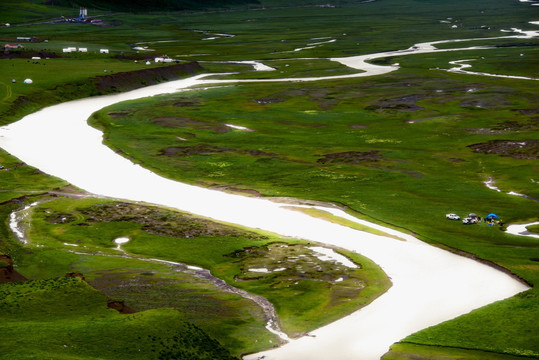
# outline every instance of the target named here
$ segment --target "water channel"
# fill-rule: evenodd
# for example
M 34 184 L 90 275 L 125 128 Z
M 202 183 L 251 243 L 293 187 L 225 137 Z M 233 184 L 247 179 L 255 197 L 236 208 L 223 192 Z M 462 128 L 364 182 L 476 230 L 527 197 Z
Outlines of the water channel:
M 392 280 L 393 285 L 390 290 L 363 309 L 313 332 L 308 336 L 290 342 L 276 349 L 245 357 L 249 359 L 320 359 L 331 358 L 373 360 L 385 353 L 391 344 L 414 332 L 450 319 L 493 302 L 507 298 L 528 289 L 526 285 L 496 269 L 426 244 L 406 234 L 399 234 L 405 241 L 363 232 L 311 217 L 303 213 L 288 209 L 289 204 L 283 204 L 266 199 L 245 197 L 189 185 L 164 178 L 122 157 L 102 144 L 102 132 L 88 126 L 86 121 L 93 112 L 118 102 L 166 93 L 172 93 L 198 86 L 234 83 L 242 80 L 209 80 L 207 74 L 118 94 L 72 101 L 45 108 L 14 123 L 0 128 L 0 147 L 26 163 L 96 195 L 162 205 L 227 222 L 270 231 L 286 236 L 292 236 L 352 250 L 370 258 L 380 266 Z M 262 80 L 265 81 L 310 81 L 380 75 L 398 69 L 397 65 L 387 66 L 371 65 L 365 61 L 383 57 L 440 51 L 456 51 L 452 49 L 437 50 L 432 43 L 424 43 L 405 50 L 347 58 L 331 59 L 365 72 L 337 77 Z M 510 37 L 537 36 L 526 31 Z M 332 209 L 335 216 L 348 217 L 345 213 Z

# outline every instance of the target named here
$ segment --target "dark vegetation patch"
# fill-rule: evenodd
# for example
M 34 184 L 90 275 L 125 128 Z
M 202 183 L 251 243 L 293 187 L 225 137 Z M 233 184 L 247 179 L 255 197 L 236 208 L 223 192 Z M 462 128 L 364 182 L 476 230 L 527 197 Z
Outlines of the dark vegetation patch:
M 92 285 L 110 298 L 125 299 L 138 311 L 162 308 L 173 308 L 179 310 L 190 320 L 196 322 L 200 321 L 200 317 L 213 317 L 217 318 L 225 314 L 231 317 L 235 316 L 235 310 L 215 293 L 206 289 L 202 290 L 196 286 L 185 286 L 191 283 L 196 283 L 201 281 L 186 274 L 175 274 L 175 278 L 167 278 L 160 276 L 150 276 L 146 273 L 137 274 L 127 271 L 100 271 L 97 277 L 91 281 Z
M 179 107 L 196 107 L 201 105 L 201 103 L 200 101 L 196 99 L 186 98 L 179 98 L 174 104 L 174 106 Z
M 539 130 L 539 118 L 535 118 L 531 119 L 509 119 L 498 123 L 491 128 L 495 130 L 511 131 L 530 130 L 535 130 L 533 129 Z M 528 115 L 532 114 L 532 110 L 528 113 L 524 113 L 523 110 L 517 110 L 522 114 Z
M 299 122 L 284 120 L 277 120 L 276 123 L 284 125 L 299 126 L 303 127 L 316 128 L 323 128 L 328 126 L 327 124 L 315 123 L 309 123 Z
M 460 102 L 460 106 L 466 108 L 477 108 L 492 109 L 504 107 L 511 104 L 511 101 L 507 97 L 510 93 L 504 89 L 494 89 L 487 92 L 482 93 L 474 92 L 467 94 L 465 99 Z
M 75 220 L 75 216 L 73 214 L 67 213 L 57 213 L 55 214 L 51 214 L 45 218 L 45 220 L 52 224 L 62 224 L 71 222 Z
M 179 213 L 162 209 L 121 202 L 107 203 L 95 205 L 78 210 L 87 217 L 85 221 L 88 223 L 99 222 L 133 222 L 142 225 L 142 230 L 152 234 L 171 237 L 184 238 L 190 238 L 206 236 L 239 236 L 251 239 L 261 239 L 265 237 L 245 231 L 238 230 L 232 227 L 204 220 Z
M 329 305 L 333 306 L 341 302 L 347 302 L 353 298 L 358 297 L 361 291 L 367 285 L 361 277 L 361 265 L 354 269 L 332 260 L 326 261 L 320 259 L 318 254 L 307 245 L 299 244 L 290 244 L 279 242 L 275 242 L 255 247 L 245 247 L 225 256 L 234 258 L 240 265 L 241 272 L 235 275 L 235 281 L 252 281 L 259 280 L 264 282 L 271 281 L 273 289 L 284 288 L 292 288 L 301 292 L 301 281 L 313 281 L 326 283 L 331 290 Z
M 200 129 L 213 131 L 219 134 L 224 134 L 233 130 L 229 127 L 217 122 L 209 122 L 198 120 L 193 119 L 185 116 L 164 116 L 162 117 L 156 117 L 151 120 L 154 124 L 166 127 L 173 128 L 180 128 L 184 127 Z
M 217 122 L 209 122 L 198 120 L 193 119 L 188 117 L 157 117 L 152 119 L 151 121 L 156 124 L 162 126 L 172 128 L 178 128 L 185 127 L 210 130 L 220 134 L 225 133 L 232 131 L 230 127 Z
M 383 158 L 378 150 L 373 150 L 365 152 L 352 151 L 327 154 L 323 155 L 323 157 L 317 160 L 318 163 L 325 164 L 358 164 L 368 162 L 376 162 L 382 160 Z
M 39 57 L 43 59 L 48 58 L 59 58 L 64 57 L 56 53 L 45 51 L 24 50 L 22 51 L 10 51 L 0 52 L 0 59 L 13 59 L 26 58 L 30 59 L 33 57 Z
M 488 154 L 493 154 L 510 157 L 517 159 L 539 159 L 539 140 L 491 140 L 487 142 L 468 145 L 474 152 Z
M 412 94 L 408 95 L 394 98 L 380 100 L 377 102 L 366 107 L 365 109 L 367 110 L 382 111 L 387 110 L 410 111 L 417 111 L 425 108 L 424 107 L 417 105 L 416 102 L 425 99 L 433 97 L 425 94 Z
M 539 109 L 537 108 L 535 109 L 518 109 L 512 110 L 521 113 L 519 114 L 528 115 L 535 115 L 539 114 Z
M 218 154 L 220 153 L 231 152 L 239 154 L 255 156 L 262 156 L 273 157 L 278 155 L 274 153 L 269 153 L 262 151 L 254 149 L 246 149 L 248 150 L 218 146 L 203 144 L 197 144 L 197 145 L 181 147 L 169 147 L 160 151 L 161 155 L 170 156 L 170 157 L 177 156 L 203 155 Z
M 289 244 L 277 242 L 257 247 L 247 247 L 225 256 L 241 259 L 243 263 L 241 267 L 242 273 L 236 276 L 236 280 L 251 280 L 269 276 L 274 276 L 286 278 L 289 283 L 293 283 L 298 280 L 305 279 L 334 282 L 342 278 L 349 278 L 349 268 L 334 261 L 326 261 L 320 260 L 308 246 L 300 244 Z M 263 268 L 268 270 L 268 273 L 250 272 L 249 269 Z M 283 268 L 287 269 L 282 271 L 272 272 Z M 269 265 L 265 262 L 270 259 Z
M 285 99 L 301 97 L 305 97 L 316 103 L 321 110 L 329 110 L 340 102 L 337 88 L 329 87 L 314 87 L 291 88 L 272 95 L 261 99 L 278 100 L 275 102 L 281 102 Z
M 195 120 L 188 117 L 157 117 L 150 120 L 156 124 L 162 126 L 174 128 L 179 127 L 190 127 L 203 125 L 207 124 L 206 122 Z
M 144 61 L 148 59 L 148 54 L 140 53 L 123 53 L 119 54 L 115 54 L 110 57 L 116 59 L 121 60 L 131 60 Z M 129 44 L 133 46 L 135 45 L 131 44 Z
M 113 2 L 106 0 L 68 0 L 68 2 L 74 6 L 87 6 L 105 10 L 136 12 L 167 10 L 198 10 L 214 8 L 226 8 L 235 5 L 258 3 L 257 1 L 251 0 L 206 0 L 198 2 L 199 1 L 185 0 L 155 0 L 151 1 L 139 0 L 117 0 Z
M 349 128 L 352 129 L 365 129 L 369 127 L 367 125 L 357 124 L 352 124 L 354 125 L 349 125 Z
M 500 130 L 491 128 L 469 128 L 465 130 L 471 134 L 484 135 L 495 135 L 504 134 L 505 132 L 504 130 Z

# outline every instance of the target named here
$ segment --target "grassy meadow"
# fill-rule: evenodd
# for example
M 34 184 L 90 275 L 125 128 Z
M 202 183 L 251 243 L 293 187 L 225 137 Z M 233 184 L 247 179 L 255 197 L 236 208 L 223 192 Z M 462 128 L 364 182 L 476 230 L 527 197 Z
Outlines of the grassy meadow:
M 400 63 L 400 70 L 381 76 L 343 80 L 285 83 L 241 83 L 118 104 L 96 113 L 89 122 L 104 131 L 106 145 L 164 176 L 202 186 L 269 196 L 281 196 L 337 203 L 368 220 L 408 231 L 431 244 L 497 264 L 530 284 L 537 284 L 539 252 L 536 239 L 510 235 L 484 223 L 468 226 L 445 219 L 445 213 L 497 213 L 505 224 L 539 221 L 537 81 L 449 73 L 450 61 L 469 60 L 469 71 L 537 78 L 539 39 L 482 40 L 443 44 L 439 48 L 490 45 L 494 48 L 425 54 L 375 60 L 379 64 Z M 375 264 L 357 254 L 342 253 L 362 267 L 357 270 L 318 260 L 305 242 L 238 228 L 155 207 L 93 198 L 75 198 L 82 191 L 27 165 L 0 149 L 0 253 L 12 256 L 16 270 L 32 281 L 0 285 L 0 306 L 2 338 L 0 358 L 116 359 L 229 358 L 275 346 L 280 340 L 266 330 L 261 307 L 202 278 L 151 258 L 202 267 L 234 286 L 272 301 L 283 329 L 294 337 L 334 320 L 370 302 L 390 285 Z M 342 75 L 358 72 L 326 59 L 408 48 L 417 42 L 512 35 L 501 29 L 537 29 L 530 4 L 514 1 L 379 0 L 371 2 L 340 1 L 335 8 L 322 8 L 308 1 L 263 0 L 259 4 L 237 5 L 229 11 L 195 12 L 109 13 L 89 8 L 90 16 L 101 16 L 107 25 L 48 23 L 53 18 L 78 16 L 78 8 L 5 0 L 0 6 L 0 25 L 0 43 L 20 43 L 24 48 L 0 55 L 0 126 L 54 103 L 132 88 L 170 79 L 154 74 L 100 87 L 107 75 L 150 69 L 166 72 L 167 64 L 144 63 L 162 54 L 182 63 L 197 61 L 206 73 L 239 72 L 226 77 L 246 79 Z M 394 345 L 383 359 L 539 359 L 538 335 L 539 293 L 534 289 L 413 335 Z M 9 229 L 10 213 L 38 200 L 26 219 L 28 245 L 18 241 Z M 223 63 L 232 60 L 260 60 L 277 70 L 257 74 L 247 65 Z M 123 314 L 106 306 L 112 300 L 122 301 L 137 313 Z M 66 46 L 88 47 L 89 53 L 61 53 Z M 62 277 L 67 272 L 82 272 L 86 280 Z M 117 249 L 114 239 L 127 236 L 130 241 Z M 40 42 L 18 41 L 18 36 L 36 36 Z M 487 188 L 483 182 L 491 179 L 501 192 Z M 289 257 L 303 258 L 299 272 Z M 252 131 L 233 129 L 226 124 L 246 127 Z M 510 190 L 531 198 L 506 195 Z M 98 54 L 100 48 L 109 48 L 111 54 Z M 265 274 L 248 269 L 271 269 Z M 33 84 L 22 84 L 25 78 L 33 78 Z M 527 229 L 539 233 L 537 224 Z
M 379 79 L 372 79 L 289 84 L 244 84 L 114 105 L 94 115 L 91 123 L 104 131 L 106 143 L 125 155 L 166 176 L 208 187 L 254 190 L 268 196 L 288 196 L 341 203 L 367 216 L 416 233 L 424 240 L 439 246 L 465 252 L 500 265 L 532 284 L 537 280 L 536 261 L 538 255 L 535 240 L 506 234 L 497 226 L 478 225 L 469 227 L 445 219 L 445 213 L 454 212 L 464 215 L 473 212 L 486 216 L 489 212 L 496 212 L 505 223 L 536 220 L 539 206 L 532 200 L 496 192 L 486 187 L 484 182 L 491 178 L 503 192 L 515 191 L 538 199 L 539 193 L 535 184 L 537 151 L 536 93 L 534 84 L 527 80 L 501 79 L 451 74 L 442 70 L 426 71 L 424 65 L 445 64 L 456 59 L 483 56 L 483 51 L 439 54 L 428 59 L 417 56 L 402 59 L 403 69 Z M 536 290 L 532 290 L 511 300 L 491 306 L 438 328 L 420 333 L 411 338 L 410 342 L 483 350 L 503 354 L 537 356 L 534 318 L 538 311 Z M 482 71 L 493 72 L 500 70 L 500 60 L 483 65 Z M 478 335 L 463 342 L 461 321 L 466 321 L 468 332 Z M 225 124 L 247 127 L 249 131 L 228 128 Z M 484 327 L 480 317 L 489 318 L 492 326 Z M 506 344 L 507 335 L 516 340 L 510 349 Z M 526 144 L 511 148 L 510 143 Z M 497 328 L 496 333 L 484 330 Z
M 228 351 L 177 312 L 170 309 L 163 309 L 127 314 L 121 314 L 107 307 L 107 298 L 77 277 L 44 279 L 20 283 L 7 283 L 0 287 L 0 312 L 3 320 L 1 326 L 3 351 L 0 357 L 4 359 L 31 359 L 42 358 L 69 359 L 95 359 L 99 358 L 116 359 L 150 358 L 161 359 L 234 359 Z M 20 346 L 23 339 L 27 339 L 24 346 Z

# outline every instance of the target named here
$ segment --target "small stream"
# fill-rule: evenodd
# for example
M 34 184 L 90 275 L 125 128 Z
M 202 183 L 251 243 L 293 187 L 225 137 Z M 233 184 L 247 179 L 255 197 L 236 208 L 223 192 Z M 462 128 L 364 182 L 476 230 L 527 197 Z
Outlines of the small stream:
M 9 224 L 11 230 L 15 237 L 22 243 L 26 245 L 28 244 L 28 240 L 26 236 L 26 231 L 29 225 L 28 222 L 28 217 L 31 211 L 31 209 L 39 204 L 39 202 L 34 202 L 25 206 L 21 209 L 13 211 L 10 215 L 10 219 Z
M 90 256 L 92 255 L 118 257 L 133 259 L 150 262 L 156 262 L 166 264 L 174 268 L 174 270 L 184 272 L 203 280 L 208 281 L 221 290 L 238 295 L 255 303 L 263 310 L 266 322 L 266 329 L 279 337 L 284 341 L 290 341 L 289 337 L 280 329 L 278 318 L 273 304 L 263 297 L 258 295 L 252 294 L 228 284 L 223 280 L 212 275 L 209 270 L 189 265 L 182 263 L 153 258 L 149 259 L 144 257 L 130 255 L 121 248 L 121 245 L 128 242 L 129 238 L 120 238 L 115 240 L 117 246 L 116 250 L 121 251 L 123 255 L 116 255 L 101 253 L 96 254 L 78 251 L 65 250 L 74 254 Z M 39 202 L 34 202 L 25 206 L 21 209 L 13 211 L 10 215 L 10 228 L 12 232 L 19 241 L 25 245 L 29 244 L 26 232 L 29 226 L 29 216 L 33 208 L 41 203 Z M 63 243 L 67 246 L 78 246 L 78 245 Z

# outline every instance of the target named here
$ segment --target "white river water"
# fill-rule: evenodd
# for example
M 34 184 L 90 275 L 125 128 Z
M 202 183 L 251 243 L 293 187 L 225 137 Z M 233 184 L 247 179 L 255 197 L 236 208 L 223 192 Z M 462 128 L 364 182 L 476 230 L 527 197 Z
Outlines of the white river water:
M 399 234 L 405 241 L 374 235 L 324 221 L 287 208 L 288 204 L 280 204 L 266 199 L 245 197 L 188 185 L 161 177 L 129 161 L 102 144 L 102 133 L 88 126 L 86 121 L 93 112 L 112 104 L 127 100 L 179 91 L 196 85 L 241 82 L 237 80 L 204 80 L 205 74 L 115 95 L 72 101 L 49 107 L 27 116 L 18 122 L 0 128 L 0 146 L 24 162 L 94 194 L 162 205 L 224 221 L 336 246 L 358 252 L 376 262 L 392 280 L 393 286 L 370 305 L 348 316 L 315 331 L 310 335 L 287 343 L 279 348 L 258 354 L 248 355 L 246 359 L 255 359 L 262 356 L 266 359 L 355 359 L 368 360 L 379 359 L 388 349 L 391 344 L 414 332 L 466 313 L 472 310 L 527 290 L 527 286 L 504 273 L 485 265 L 426 244 L 406 234 Z M 382 57 L 439 51 L 429 42 L 406 50 L 332 60 L 366 71 L 362 73 L 335 77 L 268 80 L 273 81 L 309 81 L 378 75 L 396 70 L 397 66 L 382 66 L 367 64 L 366 60 Z M 336 216 L 350 217 L 339 210 L 330 209 Z M 390 229 L 384 229 L 389 233 L 396 233 Z

